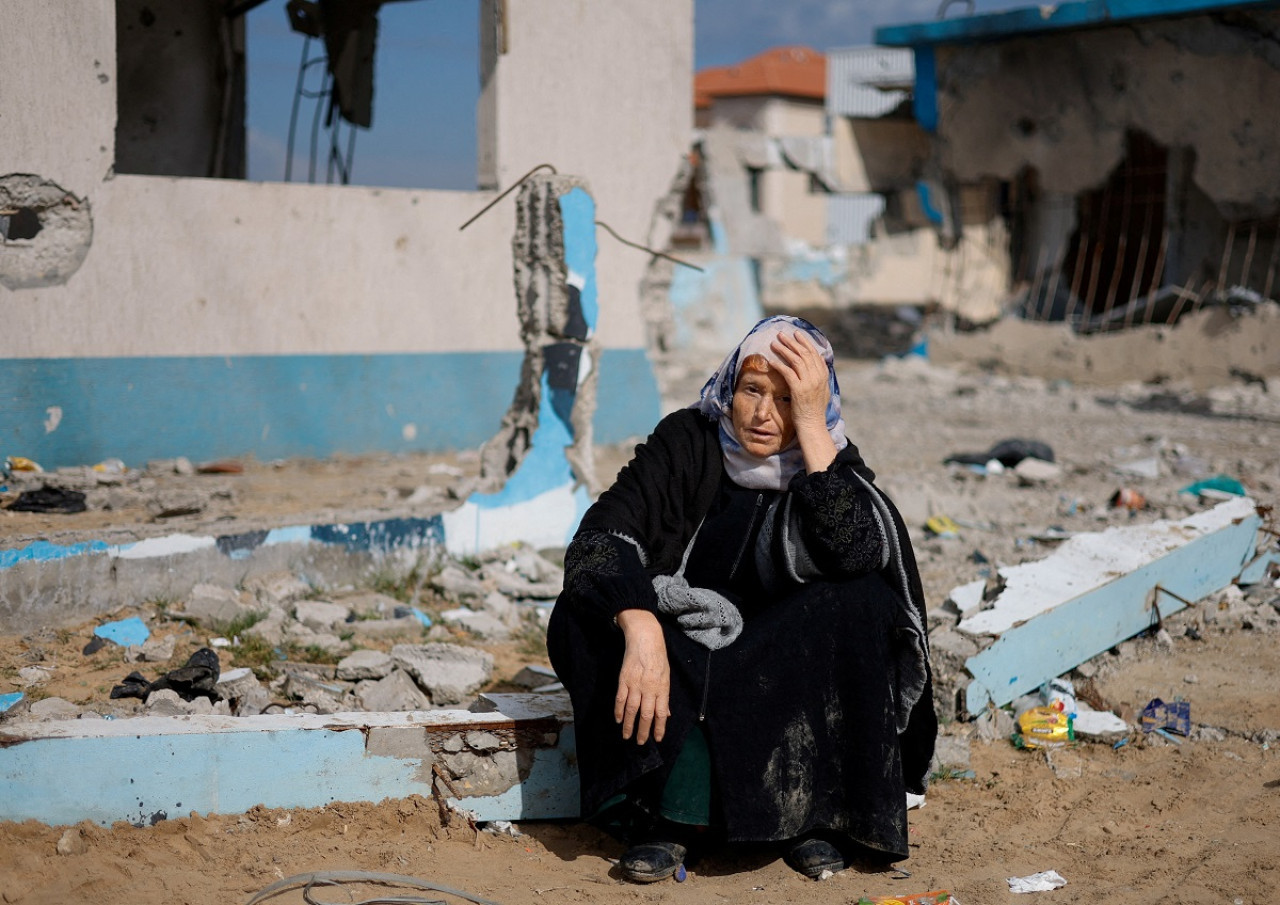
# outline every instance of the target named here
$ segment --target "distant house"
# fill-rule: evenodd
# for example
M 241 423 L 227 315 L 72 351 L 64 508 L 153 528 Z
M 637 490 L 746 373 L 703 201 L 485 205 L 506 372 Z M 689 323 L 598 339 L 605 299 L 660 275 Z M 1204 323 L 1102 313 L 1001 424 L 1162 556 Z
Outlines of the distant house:
M 771 49 L 736 65 L 703 69 L 694 76 L 695 127 L 707 131 L 731 129 L 737 133 L 737 155 L 746 180 L 748 210 L 774 221 L 782 238 L 801 240 L 815 246 L 823 244 L 825 236 L 825 197 L 831 177 L 831 147 L 825 120 L 826 64 L 824 54 L 806 47 L 791 46 Z
M 695 145 L 682 180 L 673 187 L 671 247 L 704 263 L 711 276 L 673 272 L 671 345 L 723 343 L 744 322 L 764 311 L 801 312 L 826 323 L 857 306 L 947 307 L 973 318 L 991 314 L 1006 285 L 1007 266 L 987 252 L 990 239 L 978 223 L 962 237 L 945 231 L 924 173 L 930 150 L 929 136 L 914 120 L 911 101 L 915 77 L 911 52 L 881 47 L 853 47 L 822 53 L 806 47 L 780 47 L 732 66 L 704 69 L 695 76 Z M 962 187 L 968 207 L 995 194 L 990 185 Z M 958 254 L 972 261 L 972 266 L 958 272 L 953 264 Z M 861 348 L 870 355 L 893 350 L 874 343 Z
M 935 202 L 946 233 L 962 236 L 978 223 L 1007 230 L 1008 290 L 1012 307 L 1031 319 L 1067 320 L 1083 332 L 1174 321 L 1208 304 L 1251 305 L 1280 293 L 1280 122 L 1274 111 L 1280 92 L 1280 3 L 1213 0 L 1093 0 L 882 28 L 876 34 L 877 43 L 913 53 L 915 117 L 931 138 L 924 170 L 939 188 Z M 988 204 L 966 210 L 960 187 L 989 185 Z

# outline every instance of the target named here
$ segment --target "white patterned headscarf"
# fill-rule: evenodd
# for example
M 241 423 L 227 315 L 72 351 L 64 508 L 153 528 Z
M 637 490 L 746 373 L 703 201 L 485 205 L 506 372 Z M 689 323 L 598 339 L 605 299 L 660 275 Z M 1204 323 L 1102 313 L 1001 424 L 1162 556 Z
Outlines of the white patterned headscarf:
M 802 318 L 780 315 L 764 319 L 756 324 L 736 349 L 731 352 L 702 389 L 699 401 L 691 406 L 719 424 L 720 441 L 726 469 L 730 478 L 741 486 L 753 489 L 785 490 L 794 476 L 804 468 L 802 451 L 796 438 L 779 453 L 763 458 L 753 456 L 744 449 L 735 434 L 732 418 L 732 401 L 741 361 L 752 355 L 761 355 L 774 366 L 782 362 L 770 345 L 779 333 L 804 331 L 827 363 L 830 395 L 826 413 L 826 427 L 838 451 L 847 445 L 831 345 L 820 330 Z

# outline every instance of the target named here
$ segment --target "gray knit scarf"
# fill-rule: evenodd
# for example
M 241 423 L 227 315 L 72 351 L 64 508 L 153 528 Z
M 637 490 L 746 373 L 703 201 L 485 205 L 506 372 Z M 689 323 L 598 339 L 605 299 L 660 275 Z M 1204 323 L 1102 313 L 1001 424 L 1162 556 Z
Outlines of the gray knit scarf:
M 679 570 L 672 576 L 660 575 L 653 577 L 653 584 L 658 600 L 657 609 L 662 613 L 674 616 L 686 636 L 710 650 L 718 650 L 731 644 L 739 635 L 743 627 L 743 619 L 737 607 L 723 596 L 709 589 L 690 586 L 684 575 L 686 564 L 698 534 L 696 530 L 685 550 Z

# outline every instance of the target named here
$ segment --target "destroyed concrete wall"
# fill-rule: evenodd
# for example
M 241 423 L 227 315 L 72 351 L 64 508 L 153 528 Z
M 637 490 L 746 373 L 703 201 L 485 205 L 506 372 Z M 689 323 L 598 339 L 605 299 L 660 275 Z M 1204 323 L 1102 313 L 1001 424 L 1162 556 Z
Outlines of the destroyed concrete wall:
M 840 191 L 857 192 L 882 192 L 911 188 L 919 178 L 930 151 L 929 137 L 915 121 L 889 118 L 867 119 L 835 116 L 832 123 L 832 129 Z
M 122 173 L 179 176 L 222 176 L 242 179 L 245 174 L 245 17 L 227 18 L 225 4 L 187 2 L 183 0 L 116 0 L 118 122 L 116 128 L 115 171 Z
M 1275 286 L 1280 222 L 1280 126 L 1269 111 L 1280 87 L 1280 12 L 1258 11 L 1159 19 L 938 48 L 938 130 L 930 169 L 952 184 L 994 177 L 1010 184 L 1014 280 L 1029 289 L 1024 313 L 1041 319 L 1092 318 L 1133 305 L 1162 286 L 1183 286 L 1195 305 L 1231 286 L 1245 286 L 1269 296 Z
M 0 6 L 0 180 L 32 176 L 84 204 L 89 237 L 78 266 L 36 287 L 23 275 L 2 283 L 7 322 L 0 341 L 0 382 L 11 401 L 0 414 L 1 455 L 23 454 L 48 467 L 122 458 L 130 465 L 181 455 L 198 460 L 250 454 L 263 459 L 340 452 L 436 450 L 478 446 L 495 431 L 518 380 L 523 351 L 510 283 L 514 204 L 501 203 L 461 233 L 458 228 L 495 196 L 491 193 L 358 188 L 113 174 L 117 121 L 116 0 L 87 0 L 74 6 L 19 0 Z M 591 180 L 601 218 L 624 236 L 641 237 L 688 140 L 692 66 L 691 0 L 665 0 L 640 10 L 543 2 L 509 8 L 507 53 L 499 58 L 489 86 L 495 105 L 497 172 L 503 188 L 544 160 Z M 649 430 L 652 413 L 634 399 L 656 401 L 656 385 L 645 354 L 637 294 L 648 256 L 606 238 L 600 248 L 601 353 L 596 439 L 614 443 Z M 18 257 L 6 237 L 0 270 Z M 33 241 L 51 241 L 59 231 L 50 227 Z
M 482 92 L 479 107 L 480 183 L 505 188 L 539 163 L 552 163 L 560 173 L 578 174 L 590 182 L 599 218 L 623 236 L 638 241 L 648 230 L 655 200 L 662 196 L 688 145 L 692 128 L 693 0 L 657 0 L 641 4 L 610 4 L 557 0 L 523 0 L 519 3 L 482 2 Z M 636 299 L 648 256 L 606 237 L 599 246 L 600 297 L 608 312 L 599 325 L 603 346 L 642 354 L 644 329 Z M 486 38 L 490 26 L 498 31 Z
M 938 163 L 962 182 L 992 175 L 1011 180 L 1023 167 L 1035 167 L 1046 190 L 1074 194 L 1100 184 L 1123 157 L 1127 132 L 1137 128 L 1167 147 L 1196 150 L 1195 182 L 1225 211 L 1275 212 L 1280 200 L 1280 123 L 1267 114 L 1280 88 L 1280 12 L 1261 11 L 1243 14 L 1181 18 L 946 48 L 938 53 Z

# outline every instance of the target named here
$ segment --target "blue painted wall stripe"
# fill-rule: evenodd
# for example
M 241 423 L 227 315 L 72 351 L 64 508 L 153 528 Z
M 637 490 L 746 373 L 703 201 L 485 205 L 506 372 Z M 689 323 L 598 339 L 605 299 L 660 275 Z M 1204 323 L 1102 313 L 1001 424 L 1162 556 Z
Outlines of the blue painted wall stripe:
M 915 83 L 913 94 L 913 107 L 914 115 L 921 128 L 930 133 L 936 132 L 939 120 L 937 94 L 936 56 L 933 46 L 915 47 L 914 58 Z
M 1183 15 L 1206 14 L 1236 9 L 1280 6 L 1275 0 L 1079 0 L 1046 7 L 1036 6 L 986 14 L 882 27 L 875 30 L 875 43 L 887 46 L 914 46 L 999 40 L 1032 34 Z
M 584 284 L 580 289 L 580 298 L 584 317 L 592 332 L 596 330 L 598 315 L 598 295 L 595 265 L 597 250 L 596 231 L 594 223 L 595 207 L 594 201 L 590 194 L 578 186 L 560 196 L 559 202 L 564 228 L 564 253 L 566 265 L 572 278 L 581 278 Z
M 250 455 L 262 460 L 376 452 L 435 452 L 476 447 L 496 433 L 518 383 L 523 352 L 500 352 L 354 355 L 21 359 L 0 360 L 0 455 L 26 455 L 47 468 L 92 464 L 114 456 L 137 468 L 149 460 L 185 456 L 195 461 Z M 659 390 L 643 349 L 605 349 L 602 354 L 594 430 L 597 443 L 614 443 L 647 434 L 660 415 Z M 50 406 L 60 409 L 60 420 L 54 430 L 46 430 Z

